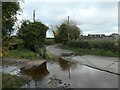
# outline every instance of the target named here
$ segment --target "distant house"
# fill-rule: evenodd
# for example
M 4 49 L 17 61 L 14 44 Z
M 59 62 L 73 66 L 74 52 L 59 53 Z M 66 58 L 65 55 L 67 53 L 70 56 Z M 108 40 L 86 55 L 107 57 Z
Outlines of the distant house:
M 120 37 L 119 36 L 119 34 L 115 33 L 113 33 L 109 36 L 116 38 Z
M 94 38 L 101 37 L 105 37 L 105 34 L 88 34 L 88 37 L 93 37 Z
M 102 38 L 106 37 L 105 34 L 89 34 L 86 36 L 81 35 L 80 38 L 83 39 L 91 39 L 98 38 Z
M 104 39 L 113 40 L 117 40 L 119 36 L 119 34 L 115 33 L 114 33 L 110 35 L 100 34 L 89 34 L 86 36 L 82 35 L 81 34 L 80 39 Z

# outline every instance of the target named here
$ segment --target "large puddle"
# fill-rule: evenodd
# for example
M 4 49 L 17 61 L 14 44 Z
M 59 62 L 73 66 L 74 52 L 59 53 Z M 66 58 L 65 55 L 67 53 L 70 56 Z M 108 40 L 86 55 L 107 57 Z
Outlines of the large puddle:
M 71 63 L 67 61 L 61 60 L 59 62 L 55 63 L 47 63 L 47 67 L 49 72 L 50 70 L 50 74 L 54 74 L 63 81 L 69 83 L 71 87 L 76 88 L 117 88 L 118 86 L 118 76 L 116 75 L 111 74 L 106 72 L 95 69 L 82 65 L 75 63 Z
M 64 87 L 81 88 L 118 88 L 118 76 L 113 74 L 112 74 L 102 71 L 95 69 L 82 65 L 81 65 L 77 63 L 70 62 L 63 60 L 60 59 L 58 62 L 52 62 L 54 61 L 47 62 L 46 67 L 45 69 L 41 69 L 39 68 L 35 71 L 31 71 L 28 73 L 22 73 L 27 75 L 33 78 L 32 79 L 32 80 L 23 87 L 28 88 L 47 88 L 60 87 Z M 14 70 L 16 69 L 15 67 Z

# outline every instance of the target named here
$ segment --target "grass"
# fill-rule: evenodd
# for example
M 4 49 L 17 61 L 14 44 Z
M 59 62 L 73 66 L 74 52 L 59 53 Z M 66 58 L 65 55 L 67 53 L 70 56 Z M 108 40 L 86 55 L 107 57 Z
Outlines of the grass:
M 6 88 L 6 90 L 10 88 L 16 88 L 20 88 L 27 83 L 29 79 L 27 78 L 29 77 L 19 76 L 13 75 L 2 73 L 2 90 L 5 90 Z M 13 89 L 11 89 L 11 90 L 12 90 Z M 19 90 L 20 89 L 18 89 L 18 90 Z
M 52 40 L 50 39 L 46 39 L 44 43 L 46 45 L 54 45 L 55 43 L 53 39 Z
M 71 50 L 76 52 L 80 55 L 87 55 L 85 54 L 92 55 L 105 56 L 114 57 L 118 57 L 118 52 L 108 51 L 100 49 L 85 49 L 77 48 L 69 47 L 65 45 L 63 45 L 62 48 L 64 49 Z
M 55 61 L 59 60 L 59 57 L 56 56 L 48 51 L 46 51 L 46 58 L 47 60 L 51 60 Z
M 18 58 L 30 59 L 34 59 L 38 57 L 37 54 L 37 53 L 30 51 L 26 49 L 17 49 L 15 50 L 8 50 L 7 53 L 6 57 L 11 58 L 15 58 L 20 59 Z

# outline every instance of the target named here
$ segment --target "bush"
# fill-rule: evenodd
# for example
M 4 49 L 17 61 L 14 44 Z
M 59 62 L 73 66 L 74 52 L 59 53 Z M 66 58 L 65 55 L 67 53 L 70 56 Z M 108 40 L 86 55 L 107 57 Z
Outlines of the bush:
M 116 43 L 112 41 L 102 40 L 92 40 L 90 41 L 69 41 L 67 44 L 67 46 L 77 48 L 90 49 L 100 49 L 108 51 L 115 51 L 113 52 L 117 51 L 118 47 L 119 46 L 114 44 Z
M 44 43 L 46 45 L 50 45 L 54 44 L 54 40 L 48 39 L 46 39 Z
M 29 78 L 26 76 L 20 76 L 12 75 L 4 73 L 2 73 L 2 90 L 22 90 L 21 87 L 27 83 L 29 82 Z
M 19 29 L 18 33 L 18 37 L 23 40 L 24 44 L 24 47 L 33 51 L 36 51 L 37 49 L 42 47 L 45 39 L 46 37 L 46 32 L 48 28 L 47 26 L 42 23 L 37 21 L 33 22 L 27 21 L 23 21 L 23 22 L 20 29 Z
M 91 47 L 91 43 L 86 41 L 69 41 L 67 44 L 68 46 L 76 48 L 85 48 L 90 49 Z
M 9 50 L 7 51 L 7 55 L 4 57 L 13 58 L 19 58 L 32 59 L 36 59 L 38 57 L 37 54 L 37 53 L 30 51 L 26 49 L 18 49 L 14 50 Z

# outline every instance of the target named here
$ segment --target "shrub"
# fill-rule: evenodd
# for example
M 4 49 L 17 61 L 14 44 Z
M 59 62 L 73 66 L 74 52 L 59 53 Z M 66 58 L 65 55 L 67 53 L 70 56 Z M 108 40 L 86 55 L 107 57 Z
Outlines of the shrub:
M 46 37 L 46 32 L 48 28 L 47 26 L 42 23 L 37 21 L 33 22 L 27 21 L 23 21 L 23 22 L 20 29 L 19 28 L 18 35 L 20 39 L 22 39 L 24 43 L 24 47 L 29 49 L 33 51 L 36 51 L 37 47 L 42 47 L 45 39 Z
M 54 44 L 54 40 L 48 39 L 46 39 L 44 43 L 46 45 L 50 45 Z
M 67 44 L 67 46 L 77 48 L 90 49 L 100 49 L 108 51 L 117 51 L 118 47 L 119 46 L 114 44 L 116 43 L 112 41 L 102 40 L 92 40 L 90 41 L 69 41 Z

